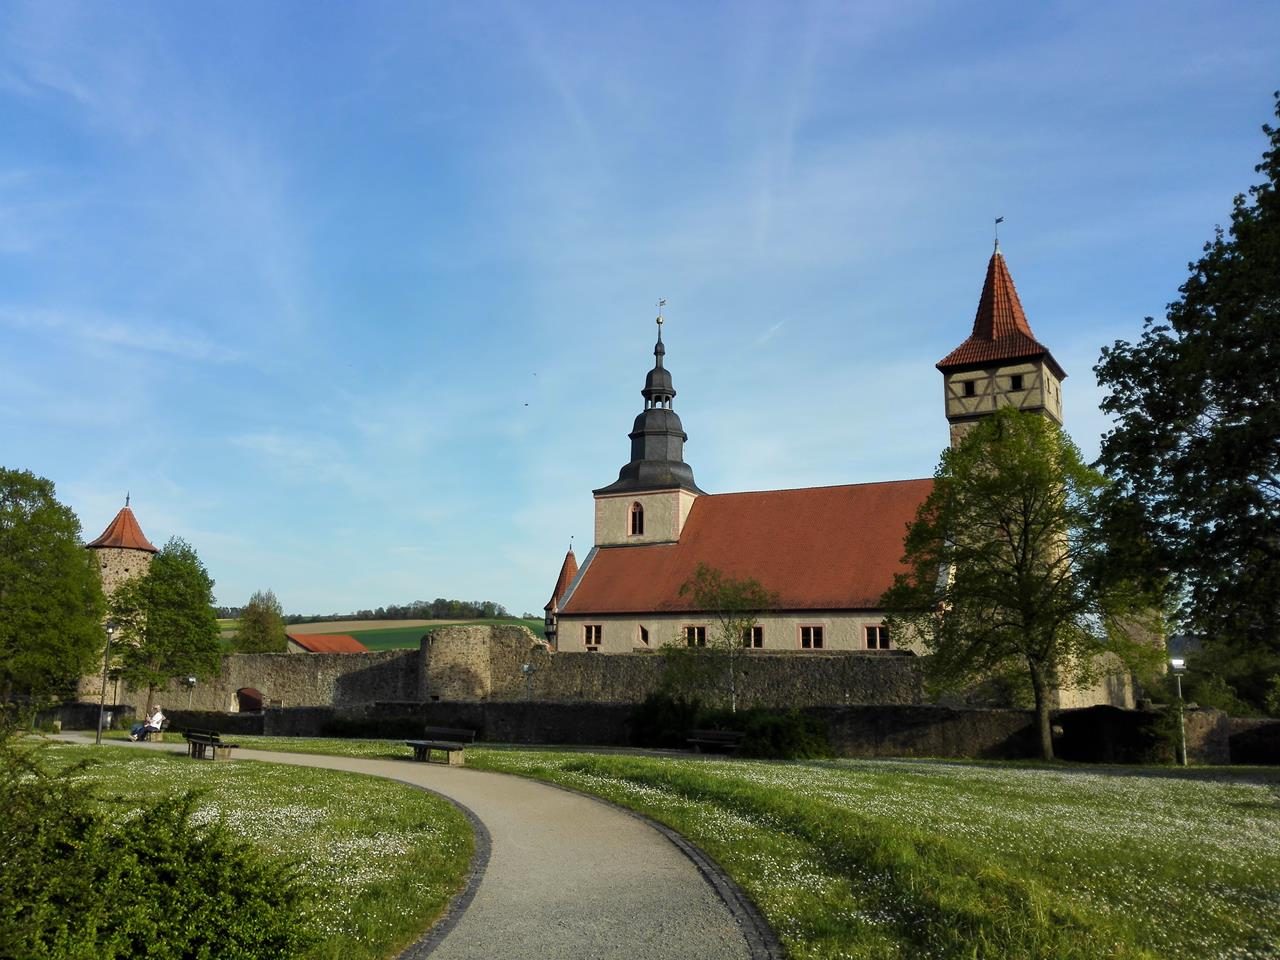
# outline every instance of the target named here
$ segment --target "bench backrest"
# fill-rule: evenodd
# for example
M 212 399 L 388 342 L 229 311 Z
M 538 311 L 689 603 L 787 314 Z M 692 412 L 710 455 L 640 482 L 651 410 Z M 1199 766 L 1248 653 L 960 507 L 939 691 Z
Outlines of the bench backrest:
M 474 742 L 476 734 L 474 730 L 457 728 L 435 727 L 429 726 L 424 729 L 424 738 L 432 740 L 445 740 L 465 742 Z
M 183 735 L 186 739 L 191 740 L 206 741 L 212 743 L 219 743 L 219 732 L 208 730 L 188 729 L 183 731 Z
M 744 733 L 733 731 L 707 730 L 690 730 L 689 737 L 693 739 L 712 741 L 736 742 L 744 739 Z

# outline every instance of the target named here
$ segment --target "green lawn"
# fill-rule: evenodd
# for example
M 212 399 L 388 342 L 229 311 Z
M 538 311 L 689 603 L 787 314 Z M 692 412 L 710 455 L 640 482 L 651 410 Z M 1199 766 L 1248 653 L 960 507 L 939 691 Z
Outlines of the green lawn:
M 347 631 L 348 635 L 353 636 L 371 650 L 386 650 L 412 648 L 416 650 L 423 635 L 440 627 L 436 625 L 429 624 L 411 627 L 397 627 Z M 528 627 L 537 637 L 541 637 L 544 626 L 543 620 L 532 620 L 493 619 L 485 620 L 466 621 L 463 625 L 522 625 Z
M 463 885 L 474 847 L 468 820 L 451 804 L 435 795 L 388 780 L 331 771 L 256 763 L 195 763 L 182 755 L 52 744 L 45 755 L 55 762 L 68 764 L 88 757 L 97 761 L 81 775 L 95 782 L 114 815 L 122 819 L 133 815 L 149 800 L 189 790 L 200 791 L 196 822 L 217 820 L 272 858 L 296 863 L 310 891 L 304 920 L 318 935 L 321 943 L 306 955 L 307 960 L 381 960 L 394 955 L 425 932 Z
M 1280 769 L 1142 769 L 917 761 L 762 762 L 476 747 L 467 751 L 469 765 L 544 779 L 603 797 L 665 822 L 710 854 L 749 894 L 784 942 L 791 958 L 1120 958 L 1278 958 L 1280 950 Z M 405 755 L 400 742 L 236 738 L 248 746 L 365 756 Z

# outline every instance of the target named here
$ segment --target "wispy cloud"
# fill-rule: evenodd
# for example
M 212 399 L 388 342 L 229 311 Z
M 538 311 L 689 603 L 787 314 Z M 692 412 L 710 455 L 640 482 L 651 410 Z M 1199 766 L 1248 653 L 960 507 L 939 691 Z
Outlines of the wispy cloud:
M 73 345 L 91 343 L 202 362 L 225 363 L 241 360 L 240 355 L 201 332 L 134 318 L 123 318 L 90 311 L 39 309 L 19 307 L 0 307 L 0 323 L 11 328 L 37 332 Z

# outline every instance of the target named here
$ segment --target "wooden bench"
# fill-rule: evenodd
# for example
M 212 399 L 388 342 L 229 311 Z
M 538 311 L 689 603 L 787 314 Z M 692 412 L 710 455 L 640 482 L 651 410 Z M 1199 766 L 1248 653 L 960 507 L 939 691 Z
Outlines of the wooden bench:
M 739 748 L 744 737 L 744 733 L 735 731 L 707 730 L 690 730 L 687 742 L 694 748 L 695 752 L 717 752 L 730 753 L 734 752 Z
M 475 731 L 457 728 L 425 727 L 423 740 L 406 740 L 405 744 L 413 749 L 415 761 L 430 762 L 432 751 L 445 753 L 444 761 L 449 765 L 464 765 L 465 748 L 468 743 L 474 743 Z
M 201 760 L 207 756 L 214 761 L 231 759 L 231 751 L 237 748 L 239 744 L 229 743 L 222 740 L 218 732 L 205 730 L 188 730 L 183 733 L 184 738 L 187 742 L 188 756 L 194 759 Z

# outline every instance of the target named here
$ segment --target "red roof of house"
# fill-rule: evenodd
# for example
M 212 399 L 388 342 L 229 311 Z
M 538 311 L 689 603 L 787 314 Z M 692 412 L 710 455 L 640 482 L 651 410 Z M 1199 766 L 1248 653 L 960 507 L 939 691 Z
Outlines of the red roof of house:
M 88 548 L 111 547 L 141 550 L 157 554 L 157 548 L 146 539 L 130 507 L 126 505 L 117 514 L 100 537 L 88 544 Z
M 565 557 L 551 597 L 548 603 L 544 606 L 544 610 L 550 610 L 554 608 L 576 576 L 578 571 L 578 564 L 571 546 Z
M 301 646 L 309 652 L 316 653 L 360 653 L 369 652 L 367 647 L 350 635 L 340 634 L 315 634 L 286 632 L 288 639 Z
M 834 610 L 877 609 L 896 572 L 905 571 L 901 563 L 907 526 L 934 485 L 929 479 L 827 487 L 700 496 L 694 502 L 678 543 L 597 548 L 587 560 L 576 587 L 562 605 L 563 615 L 693 611 L 691 599 L 678 591 L 702 562 L 736 579 L 753 578 L 778 596 L 780 610 Z
M 1035 339 L 1002 254 L 997 249 L 990 260 L 971 335 L 958 347 L 935 365 L 944 372 L 950 369 L 1016 360 L 1045 358 L 1058 377 L 1065 380 L 1066 375 L 1047 349 Z

